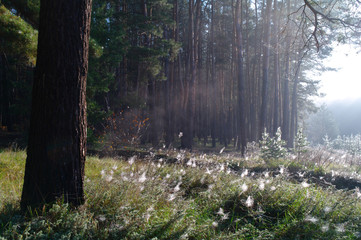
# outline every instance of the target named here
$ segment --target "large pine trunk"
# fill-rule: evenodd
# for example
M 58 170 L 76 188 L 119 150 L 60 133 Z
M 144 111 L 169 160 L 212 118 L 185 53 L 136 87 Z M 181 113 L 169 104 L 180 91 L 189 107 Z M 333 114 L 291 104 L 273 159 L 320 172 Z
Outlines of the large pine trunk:
M 51 203 L 60 197 L 62 201 L 77 205 L 82 204 L 84 200 L 83 182 L 86 151 L 86 81 L 88 66 L 88 47 L 90 28 L 91 0 L 61 0 L 55 1 L 41 0 L 37 63 L 33 88 L 31 117 L 24 182 L 21 204 L 23 210 L 30 206 L 37 207 L 45 203 Z

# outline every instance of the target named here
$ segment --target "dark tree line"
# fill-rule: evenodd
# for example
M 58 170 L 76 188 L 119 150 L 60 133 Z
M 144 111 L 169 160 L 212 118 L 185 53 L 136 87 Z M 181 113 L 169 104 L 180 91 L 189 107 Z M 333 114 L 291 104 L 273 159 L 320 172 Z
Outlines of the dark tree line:
M 272 136 L 280 126 L 283 137 L 291 148 L 293 138 L 307 111 L 313 107 L 309 97 L 317 94 L 317 81 L 307 78 L 306 71 L 320 64 L 319 59 L 328 54 L 330 49 L 327 45 L 333 41 L 344 41 L 355 32 L 343 29 L 357 28 L 358 22 L 350 9 L 358 6 L 356 1 L 336 1 L 332 4 L 323 1 L 237 0 L 113 0 L 103 1 L 97 0 L 93 2 L 87 99 L 88 103 L 89 142 L 93 142 L 107 131 L 105 120 L 112 116 L 135 110 L 141 119 L 148 119 L 149 127 L 141 133 L 140 143 L 151 143 L 154 147 L 163 142 L 166 146 L 179 146 L 192 149 L 194 142 L 213 145 L 220 144 L 226 146 L 233 144 L 235 148 L 244 151 L 247 142 L 259 140 L 262 132 L 266 129 Z M 20 116 L 19 112 L 30 112 L 28 105 L 20 104 L 19 85 L 25 85 L 19 80 L 30 74 L 29 62 L 34 62 L 34 54 L 30 50 L 32 41 L 30 30 L 38 28 L 38 1 L 34 0 L 25 4 L 20 1 L 3 1 L 2 11 L 7 12 L 9 18 L 22 17 L 17 20 L 19 26 L 12 27 L 13 35 L 2 35 L 2 63 L 1 70 L 2 126 L 26 127 L 26 116 Z M 18 54 L 8 40 L 20 42 L 23 50 Z M 19 70 L 11 72 L 11 57 Z M 9 28 L 2 24 L 0 30 Z M 27 34 L 17 34 L 19 29 Z M 178 137 L 181 132 L 182 136 L 179 144 Z M 0 19 L 4 22 L 8 21 L 5 17 Z
M 119 71 L 122 84 L 115 85 L 97 96 L 105 99 L 102 104 L 97 102 L 102 110 L 113 111 L 127 107 L 141 109 L 141 113 L 150 119 L 150 125 L 142 138 L 142 143 L 151 143 L 154 147 L 163 142 L 166 146 L 177 145 L 177 136 L 181 136 L 180 147 L 185 148 L 192 148 L 195 140 L 204 144 L 210 143 L 214 148 L 217 143 L 227 146 L 232 144 L 243 152 L 248 141 L 258 141 L 265 128 L 272 136 L 280 126 L 284 137 L 290 148 L 298 127 L 307 111 L 314 107 L 309 97 L 317 94 L 317 81 L 307 78 L 305 71 L 320 64 L 319 60 L 329 52 L 328 44 L 335 40 L 336 36 L 324 34 L 331 29 L 336 29 L 342 3 L 334 5 L 332 11 L 324 12 L 329 3 L 318 3 L 307 1 L 287 1 L 207 0 L 171 1 L 157 0 L 128 1 L 124 0 L 103 2 L 94 5 L 94 12 L 98 13 L 99 9 L 107 9 L 106 13 L 113 12 L 110 16 L 105 17 L 108 30 L 115 26 L 112 21 L 122 23 L 121 33 L 117 35 L 123 47 L 116 49 L 124 54 L 119 59 L 114 52 L 106 54 L 106 48 L 112 49 L 112 44 L 106 44 L 94 39 L 104 50 L 102 57 L 109 56 L 120 62 L 119 69 L 110 63 L 109 67 L 116 77 Z M 97 18 L 93 17 L 93 26 L 97 27 Z M 122 93 L 114 94 L 122 88 Z
M 291 147 L 298 120 L 309 103 L 306 98 L 317 93 L 317 83 L 306 78 L 304 72 L 309 66 L 300 63 L 306 58 L 311 60 L 315 55 L 314 41 L 308 41 L 308 36 L 312 35 L 312 22 L 304 20 L 303 25 L 297 23 L 298 19 L 311 16 L 312 12 L 297 10 L 305 3 L 294 1 L 213 1 L 192 0 L 188 1 L 155 1 L 121 1 L 121 8 L 118 1 L 99 2 L 94 5 L 94 17 L 101 9 L 113 9 L 111 16 L 104 17 L 107 28 L 93 19 L 93 26 L 101 25 L 101 31 L 114 27 L 113 21 L 123 23 L 119 36 L 123 47 L 116 50 L 125 54 L 121 57 L 114 60 L 120 62 L 119 67 L 99 65 L 102 69 L 111 69 L 117 78 L 119 72 L 122 83 L 98 95 L 105 99 L 97 102 L 104 109 L 116 111 L 120 107 L 142 108 L 142 113 L 150 118 L 150 125 L 141 142 L 157 146 L 163 141 L 167 146 L 174 145 L 175 137 L 182 133 L 180 146 L 184 148 L 192 148 L 195 139 L 216 146 L 217 142 L 226 146 L 232 143 L 244 152 L 247 142 L 258 140 L 265 128 L 272 134 L 281 126 L 284 136 Z M 106 56 L 117 57 L 115 52 L 106 54 L 106 48 L 112 49 L 112 45 L 97 41 L 100 45 L 105 47 L 100 59 Z M 322 39 L 317 44 L 325 44 L 330 39 Z M 137 105 L 128 99 L 140 100 Z M 122 93 L 114 94 L 122 88 Z M 302 91 L 307 88 L 315 91 Z

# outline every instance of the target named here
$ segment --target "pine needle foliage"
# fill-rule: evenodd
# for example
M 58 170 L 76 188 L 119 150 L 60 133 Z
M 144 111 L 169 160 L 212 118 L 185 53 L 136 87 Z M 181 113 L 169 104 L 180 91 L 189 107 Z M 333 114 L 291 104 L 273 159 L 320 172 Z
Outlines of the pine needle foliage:
M 301 128 L 299 128 L 295 137 L 294 142 L 294 151 L 296 155 L 298 160 L 299 160 L 302 154 L 307 152 L 307 146 L 309 146 L 309 142 L 308 142 L 306 137 L 303 132 L 303 129 Z
M 274 137 L 270 137 L 270 136 L 266 129 L 264 131 L 262 135 L 262 140 L 260 141 L 261 149 L 261 158 L 265 160 L 273 159 L 277 159 L 285 157 L 287 153 L 287 149 L 284 147 L 287 143 L 283 140 L 282 139 L 282 135 L 281 130 L 279 127 L 276 132 Z

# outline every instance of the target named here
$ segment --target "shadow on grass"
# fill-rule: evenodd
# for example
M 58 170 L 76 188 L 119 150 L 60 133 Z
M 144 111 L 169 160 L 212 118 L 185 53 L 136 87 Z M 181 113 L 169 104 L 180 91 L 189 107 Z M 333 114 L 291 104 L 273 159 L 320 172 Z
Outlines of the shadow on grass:
M 11 226 L 21 223 L 24 221 L 24 216 L 20 209 L 20 207 L 13 204 L 6 204 L 0 212 L 0 235 L 7 229 L 11 228 Z
M 65 221 L 67 217 L 61 216 L 64 212 L 60 209 L 58 213 L 39 212 L 37 213 L 33 212 L 33 216 L 29 212 L 24 215 L 24 214 L 16 204 L 6 204 L 0 212 L 0 238 L 3 237 L 13 239 L 17 239 L 23 235 L 28 221 L 33 222 L 33 217 L 37 218 L 43 214 L 47 215 L 44 219 L 46 218 L 54 222 L 52 231 L 49 233 L 44 232 L 43 225 L 34 225 L 35 228 L 29 233 L 33 234 L 42 233 L 50 239 L 56 239 L 52 237 L 66 236 L 70 233 L 75 236 L 81 236 L 81 239 L 138 239 L 181 239 L 182 235 L 187 231 L 187 227 L 185 226 L 178 231 L 174 230 L 176 224 L 182 217 L 181 213 L 176 215 L 168 221 L 162 223 L 154 226 L 144 232 L 144 229 L 134 228 L 130 226 L 123 228 L 115 229 L 111 227 L 112 223 L 110 222 L 104 225 L 100 222 L 89 228 L 84 232 L 83 228 L 80 229 L 71 225 L 72 221 Z M 61 221 L 61 220 L 66 222 L 57 226 L 57 221 Z M 70 214 L 67 210 L 64 214 Z
M 186 232 L 187 228 L 185 227 L 178 231 L 169 235 L 167 235 L 167 233 L 172 227 L 182 216 L 183 215 L 179 214 L 178 215 L 174 217 L 164 224 L 161 225 L 150 230 L 146 235 L 146 239 L 152 239 L 156 237 L 159 239 L 180 239 L 181 236 Z
M 144 233 L 145 232 L 132 232 L 135 230 L 131 228 L 133 227 L 124 228 L 117 230 L 112 230 L 107 238 L 108 239 L 114 239 L 114 240 L 127 238 L 125 239 L 145 239 L 143 240 L 152 239 L 173 239 L 171 240 L 181 239 L 183 235 L 187 230 L 187 228 L 185 227 L 178 231 L 171 233 L 172 229 L 176 223 L 182 216 L 179 214 L 168 221 L 162 224 L 155 226 Z M 192 238 L 187 238 L 190 239 Z

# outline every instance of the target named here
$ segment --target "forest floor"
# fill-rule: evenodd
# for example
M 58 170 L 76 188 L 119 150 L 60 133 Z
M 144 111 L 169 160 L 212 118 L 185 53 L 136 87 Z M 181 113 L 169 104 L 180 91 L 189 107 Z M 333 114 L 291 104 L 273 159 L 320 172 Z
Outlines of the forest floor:
M 257 152 L 250 153 L 244 158 L 231 151 L 208 153 L 161 149 L 135 149 L 119 150 L 110 153 L 89 152 L 94 155 L 87 158 L 85 182 L 86 202 L 83 206 L 75 209 L 60 201 L 39 211 L 34 211 L 24 214 L 19 211 L 19 206 L 26 155 L 24 151 L 16 149 L 4 149 L 0 151 L 0 239 L 361 239 L 361 223 L 360 162 L 342 155 L 332 155 L 322 150 L 311 150 L 301 158 L 290 157 L 285 159 L 271 160 L 264 161 L 258 157 Z

